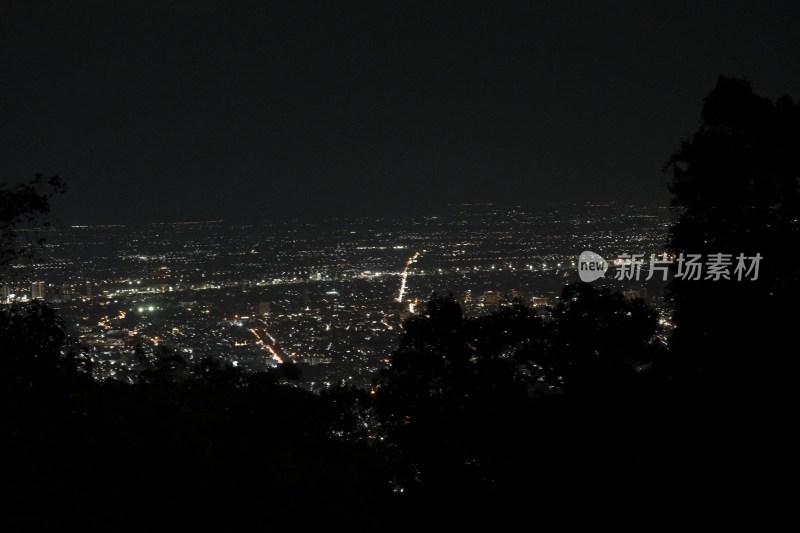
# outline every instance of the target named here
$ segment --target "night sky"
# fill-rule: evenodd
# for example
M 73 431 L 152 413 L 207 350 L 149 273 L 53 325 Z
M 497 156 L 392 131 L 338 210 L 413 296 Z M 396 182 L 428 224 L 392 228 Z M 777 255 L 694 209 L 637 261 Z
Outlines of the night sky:
M 447 203 L 484 202 L 531 207 L 550 201 L 614 200 L 653 204 L 669 201 L 662 166 L 683 136 L 695 131 L 702 101 L 719 74 L 747 76 L 763 96 L 800 95 L 800 2 L 453 2 L 113 2 L 0 1 L 0 181 L 15 182 L 39 172 L 62 175 L 69 192 L 56 201 L 56 223 L 130 223 L 166 220 L 257 220 L 437 212 Z

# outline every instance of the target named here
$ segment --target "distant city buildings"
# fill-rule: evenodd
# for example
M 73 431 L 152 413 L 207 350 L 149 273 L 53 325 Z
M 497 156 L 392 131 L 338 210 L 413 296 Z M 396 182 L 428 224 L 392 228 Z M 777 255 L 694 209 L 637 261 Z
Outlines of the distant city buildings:
M 97 377 L 134 381 L 137 367 L 163 345 L 183 354 L 191 365 L 212 356 L 250 372 L 277 365 L 276 354 L 313 368 L 303 370 L 302 384 L 313 389 L 328 383 L 369 383 L 399 344 L 406 320 L 426 311 L 426 303 L 432 295 L 458 294 L 466 317 L 480 317 L 514 301 L 527 301 L 545 318 L 566 284 L 577 281 L 576 250 L 630 250 L 634 241 L 642 254 L 655 253 L 662 247 L 670 218 L 668 209 L 628 207 L 621 216 L 618 206 L 579 206 L 535 212 L 472 205 L 450 216 L 412 217 L 389 221 L 381 219 L 343 219 L 329 225 L 282 223 L 243 227 L 219 222 L 146 225 L 139 227 L 102 226 L 55 230 L 48 240 L 48 256 L 30 264 L 25 274 L 42 285 L 30 288 L 31 297 L 57 302 L 70 334 L 84 343 L 94 361 Z M 11 283 L 0 289 L 3 301 L 27 298 L 28 286 Z M 646 297 L 640 289 L 617 282 L 615 290 L 628 290 L 627 297 Z

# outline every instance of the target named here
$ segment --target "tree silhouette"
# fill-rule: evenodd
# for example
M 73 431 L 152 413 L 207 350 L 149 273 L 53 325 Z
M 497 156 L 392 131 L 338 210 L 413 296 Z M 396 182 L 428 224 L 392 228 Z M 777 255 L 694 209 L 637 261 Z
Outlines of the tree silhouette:
M 628 300 L 621 294 L 605 288 L 599 290 L 586 283 L 578 283 L 564 288 L 559 305 L 553 310 L 554 318 L 553 360 L 557 361 L 560 372 L 564 377 L 565 387 L 575 389 L 585 389 L 589 392 L 596 392 L 599 388 L 616 389 L 633 377 L 636 366 L 653 361 L 656 357 L 656 349 L 650 342 L 658 328 L 657 314 L 640 299 Z
M 22 226 L 29 228 L 48 225 L 46 218 L 50 210 L 50 197 L 65 192 L 65 187 L 62 181 L 58 176 L 46 177 L 42 174 L 36 174 L 32 179 L 25 183 L 21 183 L 11 187 L 4 183 L 0 184 L 0 267 L 6 266 L 9 262 L 21 256 L 29 254 L 35 249 L 32 243 L 21 239 L 17 230 Z M 42 244 L 44 239 L 39 239 L 35 244 Z
M 90 361 L 81 357 L 76 346 L 68 343 L 63 321 L 51 307 L 40 302 L 21 303 L 16 302 L 0 310 L 0 344 L 3 349 L 0 358 L 0 379 L 11 400 L 19 391 L 19 387 L 33 388 L 36 384 L 40 394 L 54 393 L 54 381 L 87 377 L 91 371 Z M 19 230 L 48 226 L 46 218 L 50 208 L 49 200 L 53 195 L 64 192 L 64 185 L 58 176 L 46 178 L 40 173 L 28 182 L 9 187 L 5 184 L 0 184 L 0 276 L 6 271 L 2 269 L 14 261 L 33 253 L 35 249 L 34 243 L 19 236 Z M 39 238 L 36 244 L 42 244 L 45 239 Z M 0 285 L 4 280 L 0 277 Z
M 155 350 L 156 359 L 154 363 L 140 372 L 140 379 L 147 383 L 178 383 L 185 380 L 188 377 L 186 360 L 172 349 L 162 345 L 158 345 Z
M 466 318 L 452 297 L 433 297 L 422 314 L 408 319 L 400 346 L 376 385 L 375 408 L 384 449 L 402 468 L 398 473 L 398 485 L 423 500 L 456 507 L 483 498 L 516 498 L 515 487 L 528 486 L 542 476 L 552 476 L 551 488 L 556 486 L 559 471 L 587 477 L 589 465 L 597 469 L 605 460 L 620 467 L 616 474 L 623 477 L 636 454 L 621 454 L 620 442 L 631 436 L 632 422 L 644 412 L 636 402 L 638 390 L 632 383 L 647 379 L 634 368 L 656 357 L 651 340 L 657 328 L 655 313 L 640 301 L 628 301 L 619 294 L 581 284 L 564 288 L 563 301 L 554 311 L 552 322 L 544 322 L 532 309 L 517 303 L 480 318 Z M 591 450 L 581 446 L 589 435 L 594 435 Z M 544 485 L 534 493 L 546 499 Z M 443 513 L 445 508 L 433 508 L 431 514 Z M 546 457 L 547 465 L 532 459 Z M 609 460 L 612 450 L 619 463 Z
M 698 480 L 702 471 L 719 494 L 734 495 L 748 494 L 752 487 L 761 487 L 762 497 L 778 498 L 779 473 L 797 476 L 798 390 L 795 381 L 800 365 L 791 347 L 795 345 L 796 304 L 800 288 L 800 107 L 786 96 L 774 102 L 755 93 L 745 79 L 721 77 L 704 101 L 699 130 L 683 141 L 665 167 L 672 175 L 673 207 L 678 215 L 669 236 L 669 247 L 674 254 L 731 254 L 735 261 L 736 255 L 761 256 L 758 280 L 696 280 L 674 279 L 667 294 L 673 305 L 676 329 L 670 341 L 670 358 L 675 363 L 673 377 L 677 393 L 661 400 L 674 414 L 675 435 L 689 435 L 695 446 L 681 445 L 672 437 L 677 449 L 670 450 Z
M 747 379 L 774 381 L 775 368 L 791 365 L 795 369 L 794 358 L 785 357 L 783 348 L 790 339 L 795 303 L 800 293 L 800 154 L 800 107 L 787 96 L 773 102 L 754 93 L 745 79 L 721 77 L 705 99 L 698 131 L 682 142 L 665 167 L 673 176 L 670 190 L 674 195 L 672 206 L 679 215 L 671 229 L 669 247 L 675 254 L 703 254 L 722 253 L 745 256 L 762 255 L 757 281 L 719 280 L 673 280 L 669 294 L 675 308 L 676 331 L 671 343 L 704 379 L 730 383 Z

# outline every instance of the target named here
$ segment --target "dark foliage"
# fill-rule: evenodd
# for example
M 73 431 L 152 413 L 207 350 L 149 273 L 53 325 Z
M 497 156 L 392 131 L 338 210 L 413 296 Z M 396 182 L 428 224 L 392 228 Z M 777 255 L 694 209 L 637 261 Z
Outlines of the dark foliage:
M 673 206 L 678 216 L 671 229 L 669 246 L 674 253 L 721 253 L 748 256 L 762 255 L 758 280 L 674 280 L 667 293 L 674 307 L 676 330 L 670 342 L 671 380 L 677 392 L 672 409 L 684 422 L 675 429 L 693 442 L 686 469 L 694 475 L 701 472 L 714 480 L 707 485 L 726 494 L 735 493 L 731 501 L 747 500 L 750 509 L 762 509 L 759 498 L 768 497 L 773 508 L 761 518 L 778 515 L 783 502 L 778 486 L 797 475 L 800 444 L 797 411 L 800 401 L 795 378 L 800 367 L 794 354 L 797 300 L 800 290 L 800 107 L 787 96 L 774 102 L 756 94 L 745 79 L 721 77 L 704 102 L 699 130 L 684 141 L 665 167 L 672 173 Z
M 28 255 L 34 251 L 36 247 L 44 242 L 42 238 L 21 238 L 19 230 L 24 228 L 26 235 L 30 235 L 32 229 L 39 227 L 47 227 L 48 223 L 46 217 L 50 209 L 50 197 L 65 192 L 65 187 L 59 176 L 46 177 L 41 174 L 36 174 L 32 179 L 25 183 L 18 184 L 12 188 L 0 182 L 0 267 L 6 266 L 9 262 L 21 256 Z
M 673 206 L 679 215 L 671 230 L 669 246 L 676 253 L 698 254 L 721 253 L 751 256 L 762 255 L 757 281 L 674 280 L 670 289 L 677 327 L 672 345 L 685 356 L 690 370 L 706 381 L 716 380 L 720 386 L 743 380 L 753 380 L 760 383 L 774 382 L 777 377 L 793 375 L 798 368 L 793 358 L 784 357 L 784 347 L 791 344 L 796 301 L 800 293 L 800 121 L 800 107 L 787 96 L 773 102 L 754 93 L 746 80 L 721 77 L 704 102 L 699 130 L 683 142 L 666 166 L 673 176 L 671 190 L 674 194 Z
M 383 438 L 381 445 L 400 467 L 395 482 L 418 506 L 418 511 L 432 518 L 448 511 L 455 513 L 465 504 L 483 510 L 487 504 L 513 510 L 527 498 L 554 509 L 567 507 L 559 495 L 561 490 L 574 490 L 575 501 L 587 503 L 603 495 L 595 477 L 614 475 L 621 479 L 634 479 L 642 466 L 664 470 L 666 466 L 651 448 L 630 447 L 651 439 L 654 446 L 657 429 L 645 419 L 656 382 L 655 371 L 637 372 L 660 355 L 651 340 L 657 326 L 654 312 L 639 301 L 624 300 L 621 295 L 581 284 L 566 287 L 551 322 L 542 321 L 531 308 L 517 304 L 478 319 L 464 319 L 460 306 L 449 297 L 432 299 L 425 314 L 409 320 L 400 347 L 376 387 L 375 412 Z M 622 493 L 635 500 L 636 494 L 626 489 Z M 576 479 L 584 486 L 568 489 Z

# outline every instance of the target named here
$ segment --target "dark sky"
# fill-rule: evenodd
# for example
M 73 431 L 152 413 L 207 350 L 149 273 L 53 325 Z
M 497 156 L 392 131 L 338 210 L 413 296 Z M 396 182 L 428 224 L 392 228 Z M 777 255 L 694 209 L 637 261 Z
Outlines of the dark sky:
M 773 98 L 787 93 L 800 98 L 800 2 L 465 2 L 287 2 L 1 1 L 0 6 L 0 181 L 14 182 L 38 172 L 62 175 L 70 191 L 58 200 L 54 214 L 60 223 L 131 222 L 210 219 L 259 220 L 266 218 L 434 212 L 449 202 L 488 202 L 534 206 L 541 202 L 590 199 L 661 203 L 669 200 L 661 167 L 682 137 L 695 130 L 702 101 L 720 73 L 750 77 L 757 92 Z

